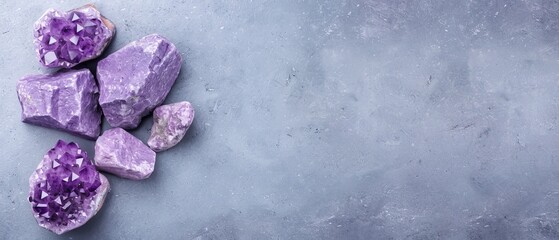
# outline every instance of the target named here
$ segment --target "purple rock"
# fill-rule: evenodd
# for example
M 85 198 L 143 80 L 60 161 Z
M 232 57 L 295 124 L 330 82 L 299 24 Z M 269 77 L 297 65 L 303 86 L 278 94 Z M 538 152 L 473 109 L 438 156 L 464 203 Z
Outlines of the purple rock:
M 101 208 L 110 188 L 108 180 L 95 169 L 86 152 L 80 149 L 78 145 L 72 142 L 67 144 L 60 139 L 55 146 L 45 156 L 31 176 L 29 180 L 30 187 L 29 200 L 32 206 L 34 216 L 39 225 L 57 234 L 61 234 L 81 226 L 94 216 Z
M 105 116 L 112 127 L 119 127 L 129 129 L 137 127 L 143 117 L 149 114 L 152 110 L 163 102 L 179 74 L 182 62 L 182 58 L 174 45 L 166 39 L 156 34 L 152 34 L 129 44 L 98 62 L 97 77 L 99 82 L 100 92 L 99 102 Z
M 156 152 L 164 151 L 174 146 L 180 142 L 185 135 L 192 123 L 195 115 L 194 109 L 190 103 L 186 101 L 176 103 L 167 105 L 163 105 L 156 108 L 153 113 L 153 125 L 151 129 L 151 134 L 147 142 L 150 148 Z
M 86 69 L 80 70 L 67 70 L 48 75 L 32 75 L 24 77 L 17 82 L 17 92 L 22 110 L 22 121 L 28 123 L 45 127 L 62 130 L 68 132 L 91 139 L 97 138 L 100 134 L 101 120 L 101 112 L 98 106 L 98 88 L 95 82 L 94 76 Z
M 147 179 L 152 173 L 154 169 L 156 157 L 156 153 L 138 139 L 121 128 L 114 128 L 106 131 L 97 139 L 95 146 L 95 154 L 94 161 L 98 169 L 111 173 L 124 178 L 135 180 Z
M 82 7 L 66 12 L 60 11 L 53 9 L 48 9 L 36 22 L 34 28 L 34 43 L 39 60 L 45 67 L 57 67 L 70 68 L 82 62 L 98 57 L 108 45 L 111 41 L 115 33 L 115 27 L 108 19 L 104 18 L 91 3 Z

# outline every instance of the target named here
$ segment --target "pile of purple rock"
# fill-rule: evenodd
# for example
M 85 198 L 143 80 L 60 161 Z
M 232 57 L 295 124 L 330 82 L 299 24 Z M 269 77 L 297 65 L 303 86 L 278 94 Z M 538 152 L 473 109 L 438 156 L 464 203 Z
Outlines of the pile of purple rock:
M 90 139 L 96 140 L 94 161 L 90 160 L 86 152 L 73 142 L 67 143 L 61 140 L 46 154 L 30 178 L 30 201 L 36 219 L 39 225 L 53 232 L 60 234 L 81 226 L 99 211 L 109 190 L 109 182 L 98 170 L 114 174 L 123 178 L 138 180 L 148 178 L 154 171 L 156 152 L 167 150 L 180 142 L 193 122 L 195 112 L 191 104 L 185 101 L 161 106 L 179 74 L 183 60 L 175 45 L 160 35 L 152 34 L 132 42 L 97 63 L 97 81 L 88 69 L 68 69 L 86 61 L 99 57 L 115 36 L 115 26 L 91 4 L 66 12 L 50 9 L 35 23 L 34 42 L 40 63 L 47 67 L 57 67 L 66 68 L 53 74 L 28 75 L 20 79 L 17 85 L 17 93 L 22 109 L 22 122 L 59 130 Z M 153 112 L 154 121 L 147 145 L 124 129 L 135 129 L 143 118 Z M 101 118 L 103 114 L 112 128 L 101 134 Z

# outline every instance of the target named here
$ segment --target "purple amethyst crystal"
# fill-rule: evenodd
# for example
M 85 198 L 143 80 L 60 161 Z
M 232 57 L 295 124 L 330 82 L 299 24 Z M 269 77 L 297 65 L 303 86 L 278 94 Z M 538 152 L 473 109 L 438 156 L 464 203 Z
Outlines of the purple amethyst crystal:
M 121 128 L 115 128 L 105 131 L 97 140 L 95 146 L 95 153 L 94 162 L 98 169 L 111 173 L 124 178 L 135 180 L 139 180 L 148 178 L 154 170 L 156 158 L 156 153 L 138 139 Z
M 151 134 L 147 142 L 151 149 L 157 152 L 166 150 L 174 146 L 180 142 L 193 122 L 195 112 L 193 106 L 188 102 L 184 101 L 167 105 L 162 105 L 156 108 L 153 113 L 153 125 L 151 129 Z
M 98 57 L 109 44 L 115 33 L 115 27 L 109 20 L 103 17 L 93 5 L 89 4 L 82 7 L 66 12 L 59 11 L 54 9 L 48 9 L 39 20 L 35 23 L 34 40 L 35 46 L 40 62 L 47 67 L 57 67 L 70 68 L 82 62 Z
M 67 144 L 60 139 L 55 146 L 45 156 L 31 176 L 29 180 L 30 187 L 29 200 L 32 206 L 34 215 L 39 225 L 57 234 L 61 234 L 76 228 L 84 224 L 96 214 L 100 209 L 109 190 L 109 183 L 107 179 L 97 171 L 85 152 L 76 144 L 72 142 Z
M 97 138 L 100 134 L 101 120 L 101 112 L 98 103 L 98 89 L 93 76 L 86 68 L 81 70 L 65 70 L 54 74 L 46 75 L 32 75 L 22 78 L 17 84 L 17 92 L 22 110 L 22 121 L 28 123 L 45 127 L 62 130 L 68 132 L 91 139 Z
M 148 115 L 152 110 L 163 102 L 179 74 L 182 62 L 182 57 L 173 44 L 166 39 L 156 34 L 152 34 L 129 44 L 100 61 L 97 67 L 97 78 L 99 82 L 100 92 L 99 102 L 107 120 L 112 127 L 119 127 L 128 129 L 137 127 L 142 117 Z

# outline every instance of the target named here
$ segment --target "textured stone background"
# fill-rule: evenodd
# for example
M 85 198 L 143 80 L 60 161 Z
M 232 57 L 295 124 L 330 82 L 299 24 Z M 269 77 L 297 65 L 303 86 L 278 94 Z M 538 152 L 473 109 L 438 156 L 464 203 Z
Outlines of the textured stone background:
M 38 63 L 32 48 L 32 23 L 49 7 L 68 9 L 82 5 L 76 1 L 0 1 L 0 106 L 3 116 L 0 125 L 0 239 L 409 239 L 559 239 L 559 2 L 550 0 L 498 1 L 365 0 L 357 1 L 205 1 L 95 1 L 101 12 L 117 25 L 117 36 L 105 54 L 113 52 L 131 41 L 154 32 L 167 36 L 184 54 L 186 60 L 182 72 L 166 102 L 190 100 L 197 109 L 195 123 L 181 144 L 171 150 L 159 154 L 155 173 L 146 181 L 131 181 L 109 176 L 112 190 L 102 211 L 82 228 L 59 237 L 37 226 L 27 200 L 28 178 L 45 152 L 60 138 L 77 142 L 92 154 L 93 142 L 51 130 L 24 124 L 19 121 L 20 110 L 15 91 L 16 80 L 26 74 L 46 72 Z M 145 141 L 153 120 L 147 118 L 133 134 Z M 84 65 L 94 69 L 94 62 Z

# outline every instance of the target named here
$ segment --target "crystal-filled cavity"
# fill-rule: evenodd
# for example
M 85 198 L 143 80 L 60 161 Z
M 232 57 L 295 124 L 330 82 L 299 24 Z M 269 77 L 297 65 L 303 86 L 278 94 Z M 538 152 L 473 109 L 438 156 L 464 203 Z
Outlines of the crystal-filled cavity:
M 55 67 L 70 68 L 82 62 L 98 57 L 109 44 L 115 34 L 115 27 L 108 19 L 104 18 L 93 5 L 89 4 L 82 7 L 66 12 L 53 9 L 48 9 L 36 22 L 34 26 L 34 41 L 35 47 L 40 63 L 47 67 Z
M 109 181 L 95 169 L 86 152 L 81 150 L 78 145 L 72 142 L 69 143 L 59 140 L 54 147 L 45 155 L 40 163 L 29 179 L 30 192 L 29 193 L 29 201 L 32 207 L 34 216 L 39 225 L 57 234 L 61 234 L 81 226 L 94 216 L 100 209 L 109 190 Z

